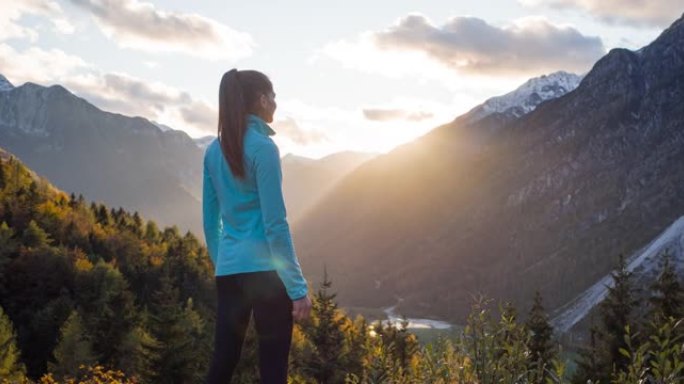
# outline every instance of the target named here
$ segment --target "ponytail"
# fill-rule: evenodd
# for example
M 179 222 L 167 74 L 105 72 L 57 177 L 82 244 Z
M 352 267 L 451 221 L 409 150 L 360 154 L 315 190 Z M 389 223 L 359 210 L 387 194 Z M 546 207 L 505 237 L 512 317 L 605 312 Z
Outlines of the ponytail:
M 273 91 L 272 84 L 267 76 L 257 71 L 231 69 L 222 76 L 219 92 L 219 105 L 218 136 L 223 154 L 234 176 L 241 179 L 245 177 L 244 154 L 244 139 L 247 127 L 247 115 L 254 112 L 259 96 Z

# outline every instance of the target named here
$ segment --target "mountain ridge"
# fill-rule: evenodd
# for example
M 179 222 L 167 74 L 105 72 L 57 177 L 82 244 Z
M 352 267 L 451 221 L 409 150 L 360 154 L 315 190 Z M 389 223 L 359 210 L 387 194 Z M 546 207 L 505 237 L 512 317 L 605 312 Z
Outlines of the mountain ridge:
M 178 224 L 182 229 L 201 233 L 199 200 L 201 195 L 201 152 L 184 132 L 165 132 L 143 117 L 131 117 L 103 111 L 59 85 L 45 87 L 29 82 L 8 91 L 0 93 L 0 144 L 15 154 L 30 167 L 63 190 L 83 195 L 90 200 L 101 201 L 113 206 L 120 206 L 132 211 L 136 210 L 164 225 Z
M 404 298 L 399 310 L 411 316 L 461 320 L 469 308 L 470 294 L 484 293 L 519 304 L 527 303 L 537 289 L 543 292 L 550 309 L 562 306 L 613 268 L 617 255 L 641 248 L 684 212 L 684 204 L 675 197 L 684 193 L 684 144 L 682 104 L 684 85 L 682 57 L 684 34 L 680 20 L 639 53 L 618 49 L 601 58 L 573 91 L 540 104 L 534 111 L 515 119 L 495 113 L 470 125 L 461 117 L 413 142 L 367 163 L 348 176 L 294 230 L 304 269 L 318 279 L 323 263 L 337 282 L 341 303 L 353 306 L 389 306 L 399 297 Z

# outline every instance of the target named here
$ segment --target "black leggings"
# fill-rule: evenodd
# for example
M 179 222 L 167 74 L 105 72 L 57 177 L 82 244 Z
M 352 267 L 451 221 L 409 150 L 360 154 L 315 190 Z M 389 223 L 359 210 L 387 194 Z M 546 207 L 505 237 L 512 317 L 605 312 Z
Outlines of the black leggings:
M 283 384 L 287 383 L 288 356 L 291 343 L 293 322 L 292 315 L 292 302 L 286 293 L 285 287 L 275 271 L 264 271 L 222 276 L 216 276 L 218 305 L 217 312 L 214 354 L 207 380 L 207 384 L 229 383 L 239 359 L 246 329 L 253 311 L 258 340 L 259 367 L 261 383 L 268 384 Z

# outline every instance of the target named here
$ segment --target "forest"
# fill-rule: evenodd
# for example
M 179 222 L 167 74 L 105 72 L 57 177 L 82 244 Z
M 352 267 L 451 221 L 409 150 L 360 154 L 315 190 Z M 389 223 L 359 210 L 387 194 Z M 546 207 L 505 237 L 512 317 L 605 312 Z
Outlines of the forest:
M 154 221 L 144 220 L 138 213 L 110 207 L 59 191 L 5 152 L 0 163 L 0 383 L 198 383 L 204 380 L 212 350 L 215 305 L 212 267 L 205 246 L 191 233 L 181 234 L 176 227 L 159 228 Z M 474 300 L 466 324 L 456 335 L 425 343 L 408 329 L 406 321 L 400 326 L 350 316 L 338 306 L 331 275 L 319 287 L 312 287 L 314 305 L 311 320 L 295 325 L 290 356 L 290 383 L 627 383 L 684 383 L 684 288 L 667 256 L 655 283 L 639 294 L 621 257 L 612 275 L 614 282 L 589 331 L 586 345 L 563 349 L 544 308 L 542 295 L 537 293 L 530 311 L 521 314 L 509 303 L 497 303 L 483 297 Z M 258 383 L 256 334 L 250 325 L 234 383 Z

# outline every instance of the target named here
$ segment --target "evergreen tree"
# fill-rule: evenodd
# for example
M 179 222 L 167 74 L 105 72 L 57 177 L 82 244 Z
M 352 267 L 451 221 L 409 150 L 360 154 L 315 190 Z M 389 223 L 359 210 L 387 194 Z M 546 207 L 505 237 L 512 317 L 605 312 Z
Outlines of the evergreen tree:
M 335 298 L 337 294 L 329 292 L 333 283 L 328 279 L 327 270 L 324 270 L 324 280 L 314 298 L 311 324 L 302 329 L 310 342 L 308 350 L 303 357 L 302 370 L 319 383 L 323 384 L 344 382 L 343 362 L 345 357 L 345 336 L 343 330 L 344 318 L 340 313 Z
M 576 362 L 577 366 L 576 370 L 572 378 L 572 382 L 576 384 L 587 384 L 589 380 L 594 380 L 591 382 L 596 382 L 595 377 L 597 372 L 603 372 L 611 368 L 609 367 L 601 366 L 598 353 L 599 352 L 597 338 L 598 333 L 597 328 L 594 324 L 592 319 L 590 328 L 589 345 L 579 350 L 579 357 Z
M 118 366 L 123 372 L 127 372 L 132 376 L 145 378 L 154 377 L 154 372 L 152 372 L 153 363 L 158 357 L 155 353 L 156 347 L 160 344 L 142 326 L 138 325 L 124 337 L 121 348 L 122 351 L 128 351 L 119 360 Z M 143 312 L 142 318 L 144 319 L 147 315 Z
M 679 280 L 674 266 L 671 262 L 672 256 L 666 253 L 663 257 L 664 260 L 663 269 L 654 285 L 652 286 L 653 294 L 649 300 L 652 308 L 651 313 L 651 317 L 656 325 L 662 324 L 665 321 L 670 318 L 678 320 L 684 317 L 684 290 Z
M 612 286 L 608 287 L 608 293 L 606 299 L 599 305 L 601 322 L 595 330 L 595 342 L 591 351 L 584 354 L 595 361 L 583 365 L 591 366 L 591 370 L 579 369 L 574 381 L 584 383 L 588 379 L 605 383 L 610 382 L 613 370 L 622 371 L 629 365 L 629 358 L 621 353 L 620 349 L 629 350 L 625 340 L 625 332 L 628 325 L 634 333 L 633 313 L 638 303 L 635 297 L 635 290 L 633 286 L 633 273 L 628 270 L 624 257 L 620 255 L 617 269 L 611 273 L 612 281 Z
M 145 240 L 151 243 L 157 243 L 160 239 L 161 234 L 155 222 L 153 221 L 149 220 L 145 226 L 144 237 Z
M 383 349 L 389 356 L 401 371 L 403 375 L 408 373 L 418 352 L 419 346 L 416 336 L 412 334 L 408 331 L 408 320 L 404 318 L 398 325 L 387 321 L 384 325 L 381 321 L 374 326 L 374 332 L 382 344 Z
M 132 232 L 138 236 L 142 236 L 143 226 L 143 222 L 141 217 L 137 211 L 135 211 L 132 218 L 131 228 Z
M 149 377 L 150 381 L 157 383 L 184 383 L 200 381 L 205 372 L 208 359 L 208 345 L 202 341 L 206 339 L 204 323 L 199 315 L 194 311 L 192 300 L 188 300 L 184 306 L 179 304 L 178 290 L 174 288 L 168 275 L 164 274 L 160 280 L 160 288 L 153 295 L 153 305 L 149 320 L 149 330 L 157 343 L 152 349 L 155 357 L 151 367 L 152 377 Z
M 20 354 L 15 342 L 16 336 L 14 329 L 10 320 L 5 314 L 1 306 L 0 309 L 0 378 L 5 378 L 11 381 L 19 381 L 25 377 L 25 368 L 20 359 Z
M 533 304 L 530 310 L 526 324 L 528 330 L 530 334 L 530 338 L 528 342 L 529 353 L 528 362 L 528 366 L 530 370 L 538 369 L 543 370 L 550 368 L 550 363 L 556 356 L 556 351 L 553 340 L 553 329 L 549 322 L 549 318 L 542 304 L 542 296 L 538 290 L 535 293 Z M 547 376 L 545 371 L 541 378 L 541 382 L 545 382 Z
M 626 262 L 622 254 L 619 258 L 618 269 L 611 274 L 613 281 L 613 286 L 608 288 L 608 293 L 606 298 L 601 304 L 602 327 L 600 335 L 604 342 L 607 354 L 607 362 L 611 362 L 619 369 L 624 369 L 629 362 L 620 352 L 620 348 L 626 348 L 624 337 L 626 327 L 633 324 L 632 314 L 638 303 L 636 299 L 632 280 L 633 278 L 633 273 L 627 270 Z
M 60 340 L 53 353 L 55 363 L 48 363 L 49 371 L 58 378 L 63 378 L 67 376 L 76 377 L 79 372 L 80 365 L 93 365 L 96 361 L 90 337 L 86 334 L 81 317 L 75 309 L 62 326 L 60 330 Z
M 0 161 L 0 190 L 4 189 L 7 183 L 6 182 L 6 174 L 5 170 L 4 161 Z
M 8 226 L 6 222 L 2 222 L 0 225 L 0 277 L 2 276 L 4 267 L 11 259 L 13 254 L 17 249 L 18 245 L 14 237 L 14 230 Z
M 530 358 L 532 362 L 540 362 L 547 366 L 547 363 L 555 356 L 556 352 L 554 348 L 553 335 L 553 329 L 549 322 L 549 318 L 542 303 L 542 297 L 539 291 L 536 290 L 533 303 L 529 313 L 526 325 L 531 334 L 529 343 L 530 353 Z
M 369 325 L 367 321 L 364 317 L 359 315 L 347 330 L 346 334 L 346 343 L 349 347 L 349 352 L 347 358 L 347 373 L 351 375 L 361 376 L 362 374 L 366 357 L 371 349 L 369 331 Z
M 111 216 L 105 205 L 101 204 L 98 207 L 96 215 L 95 215 L 97 222 L 104 226 L 107 226 L 111 225 Z
M 37 248 L 44 246 L 49 245 L 51 241 L 47 233 L 32 219 L 28 224 L 22 235 L 22 242 L 24 246 Z
M 120 368 L 120 362 L 133 352 L 125 348 L 125 341 L 134 330 L 138 321 L 138 313 L 134 303 L 134 297 L 128 289 L 128 284 L 119 270 L 109 264 L 99 261 L 91 270 L 79 276 L 77 285 L 78 299 L 84 325 L 92 337 L 94 351 L 100 363 L 107 364 L 113 367 Z

